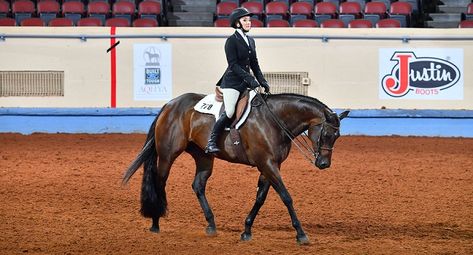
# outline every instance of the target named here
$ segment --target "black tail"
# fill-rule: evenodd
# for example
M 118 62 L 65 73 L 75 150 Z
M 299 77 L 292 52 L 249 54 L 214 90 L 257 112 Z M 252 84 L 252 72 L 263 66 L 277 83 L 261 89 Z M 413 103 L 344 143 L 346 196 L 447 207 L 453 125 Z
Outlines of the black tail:
M 139 168 L 142 165 L 144 165 L 144 170 L 142 182 L 141 199 L 141 214 L 145 217 L 151 218 L 165 216 L 167 209 L 167 202 L 165 190 L 165 180 L 158 180 L 158 172 L 157 161 L 158 157 L 155 144 L 155 129 L 157 120 L 160 114 L 158 114 L 151 126 L 148 133 L 146 141 L 141 151 L 125 172 L 122 182 L 123 184 L 127 183 Z M 161 109 L 160 113 L 164 110 L 164 105 Z

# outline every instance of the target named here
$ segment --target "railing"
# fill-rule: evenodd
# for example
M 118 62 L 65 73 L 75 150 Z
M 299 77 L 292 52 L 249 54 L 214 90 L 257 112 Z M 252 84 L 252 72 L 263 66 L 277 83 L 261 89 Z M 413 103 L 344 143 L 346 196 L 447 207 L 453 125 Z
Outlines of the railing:
M 123 39 L 159 39 L 163 40 L 174 39 L 186 39 L 190 38 L 197 39 L 222 38 L 227 38 L 228 34 L 217 35 L 189 34 L 162 34 L 136 35 L 132 34 L 114 35 L 88 35 L 84 34 L 72 35 L 61 35 L 53 34 L 55 35 L 33 34 L 0 34 L 0 41 L 4 41 L 11 38 L 38 39 L 78 39 L 82 41 L 86 41 L 90 39 L 108 39 L 112 38 Z M 392 41 L 400 41 L 407 43 L 410 41 L 469 41 L 473 40 L 473 36 L 342 36 L 338 35 L 334 36 L 330 35 L 254 35 L 253 38 L 274 39 L 295 39 L 316 40 L 320 40 L 323 42 L 327 42 L 331 40 L 357 40 L 364 41 L 369 40 Z

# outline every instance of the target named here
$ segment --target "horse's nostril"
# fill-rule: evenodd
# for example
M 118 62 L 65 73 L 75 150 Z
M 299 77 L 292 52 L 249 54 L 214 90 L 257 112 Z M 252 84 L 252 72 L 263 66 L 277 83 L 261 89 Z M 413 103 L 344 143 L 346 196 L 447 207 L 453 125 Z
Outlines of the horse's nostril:
M 330 164 L 326 161 L 322 160 L 323 161 L 318 161 L 316 162 L 316 166 L 320 169 L 324 169 L 328 167 L 329 167 Z
M 328 160 L 322 160 L 320 163 L 320 168 L 323 169 L 330 167 L 330 161 Z

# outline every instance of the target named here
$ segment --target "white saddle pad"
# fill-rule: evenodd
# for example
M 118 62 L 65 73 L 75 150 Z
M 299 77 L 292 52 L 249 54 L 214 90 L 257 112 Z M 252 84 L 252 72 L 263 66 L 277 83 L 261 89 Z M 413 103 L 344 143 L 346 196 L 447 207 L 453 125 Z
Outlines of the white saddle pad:
M 194 106 L 194 110 L 195 110 L 201 113 L 214 115 L 215 118 L 218 119 L 220 110 L 222 106 L 223 102 L 217 102 L 215 99 L 215 94 L 209 94 L 202 99 Z M 249 102 L 250 102 L 246 108 L 242 116 L 234 128 L 238 129 L 243 125 L 247 118 L 251 110 L 251 102 L 254 97 L 255 97 L 256 93 L 257 92 L 251 91 L 250 90 L 249 98 Z

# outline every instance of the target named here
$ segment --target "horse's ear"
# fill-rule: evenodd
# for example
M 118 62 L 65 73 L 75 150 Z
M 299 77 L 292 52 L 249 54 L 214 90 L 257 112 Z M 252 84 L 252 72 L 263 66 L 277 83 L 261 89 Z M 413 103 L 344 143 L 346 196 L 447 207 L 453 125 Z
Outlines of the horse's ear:
M 342 112 L 339 116 L 340 121 L 341 120 L 348 116 L 348 115 L 350 111 L 346 111 Z

